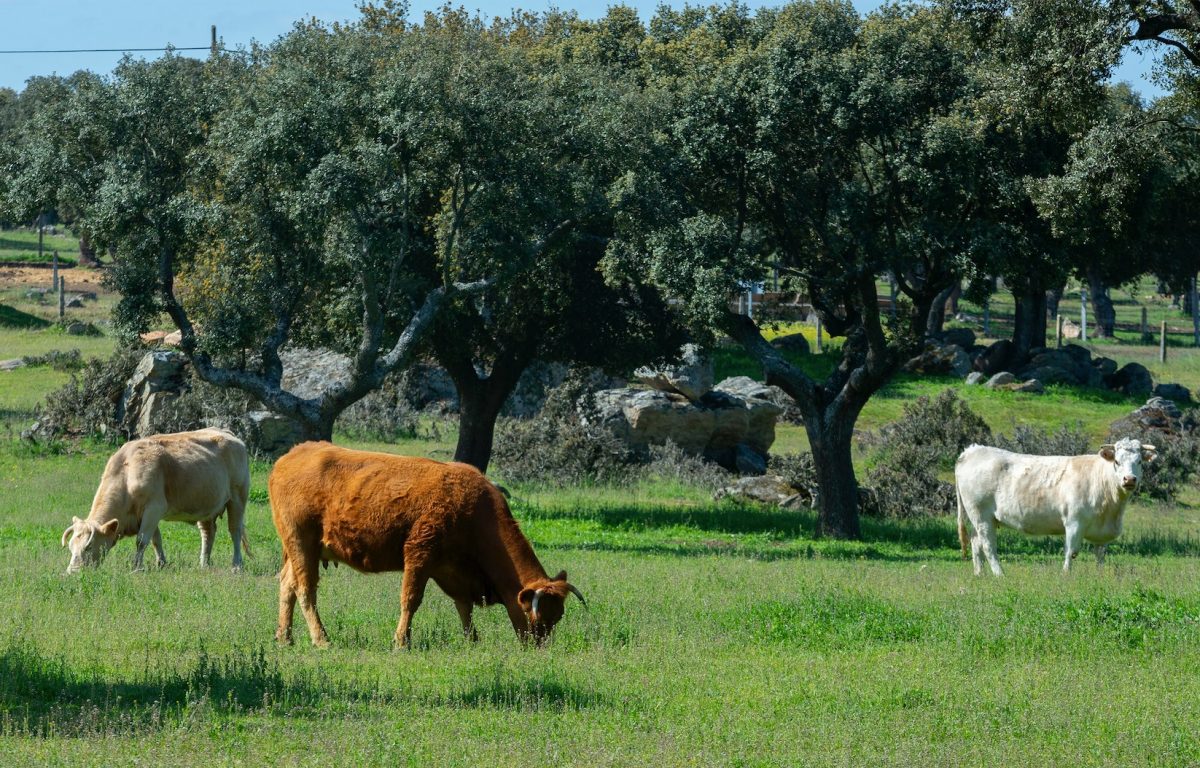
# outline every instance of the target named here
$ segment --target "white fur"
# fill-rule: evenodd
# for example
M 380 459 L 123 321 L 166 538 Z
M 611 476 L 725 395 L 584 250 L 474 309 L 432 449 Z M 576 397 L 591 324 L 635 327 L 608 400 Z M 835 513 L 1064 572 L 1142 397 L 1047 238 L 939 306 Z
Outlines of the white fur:
M 1142 463 L 1154 460 L 1155 447 L 1125 438 L 1093 455 L 1045 457 L 1019 454 L 992 447 L 972 445 L 960 454 L 955 469 L 960 527 L 965 515 L 974 530 L 971 546 L 975 574 L 980 574 L 985 556 L 995 576 L 1002 573 L 996 554 L 996 525 L 1003 525 L 1031 535 L 1065 535 L 1064 572 L 1068 570 L 1084 539 L 1096 544 L 1097 562 L 1103 563 L 1105 545 L 1121 534 L 1124 509 L 1142 475 Z

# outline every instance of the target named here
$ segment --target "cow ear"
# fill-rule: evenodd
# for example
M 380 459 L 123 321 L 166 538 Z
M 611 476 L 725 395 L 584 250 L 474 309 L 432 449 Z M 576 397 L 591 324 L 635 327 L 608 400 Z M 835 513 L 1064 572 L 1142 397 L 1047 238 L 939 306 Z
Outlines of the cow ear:
M 1111 444 L 1105 444 L 1107 445 L 1102 445 L 1098 453 L 1104 459 L 1111 462 L 1115 461 L 1115 446 Z
M 119 523 L 118 519 L 112 519 L 103 525 L 98 527 L 98 530 L 100 534 L 106 537 L 110 537 L 116 534 Z
M 567 572 L 564 570 L 560 570 L 560 572 L 554 577 L 553 581 L 567 581 Z
M 1154 461 L 1157 456 L 1157 451 L 1151 446 L 1148 448 L 1143 446 L 1142 455 L 1142 461 L 1145 463 L 1150 463 Z
M 519 593 L 517 597 L 519 603 L 524 610 L 528 612 L 532 610 L 533 601 L 535 594 L 535 590 L 530 588 L 524 588 Z

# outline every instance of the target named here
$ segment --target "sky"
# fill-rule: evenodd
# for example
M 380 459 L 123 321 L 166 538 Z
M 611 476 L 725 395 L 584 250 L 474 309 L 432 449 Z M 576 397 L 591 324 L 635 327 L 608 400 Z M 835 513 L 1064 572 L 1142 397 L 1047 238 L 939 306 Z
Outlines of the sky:
M 327 22 L 357 18 L 356 0 L 225 0 L 136 2 L 128 0 L 0 0 L 0 50 L 127 49 L 160 47 L 169 44 L 179 47 L 209 46 L 211 25 L 216 24 L 219 38 L 231 49 L 249 44 L 251 40 L 268 43 L 288 31 L 296 21 L 314 16 Z M 0 86 L 20 91 L 27 79 L 35 75 L 68 74 L 82 68 L 108 74 L 121 57 L 121 53 L 0 53 Z M 1144 97 L 1153 98 L 1164 93 L 1148 79 L 1155 55 L 1128 52 L 1114 79 L 1131 83 Z M 520 3 L 525 10 L 540 11 L 554 6 L 576 9 L 585 19 L 603 16 L 611 0 L 526 0 Z M 455 0 L 488 16 L 506 15 L 519 0 Z M 652 14 L 660 0 L 625 0 L 625 4 L 638 8 L 644 20 Z M 443 4 L 441 0 L 410 0 L 414 17 Z M 866 12 L 881 4 L 874 0 L 854 0 L 857 9 Z M 752 7 L 778 4 L 749 1 Z M 693 4 L 707 4 L 708 0 L 693 0 Z M 155 53 L 134 54 L 154 58 Z M 203 50 L 190 55 L 203 56 Z

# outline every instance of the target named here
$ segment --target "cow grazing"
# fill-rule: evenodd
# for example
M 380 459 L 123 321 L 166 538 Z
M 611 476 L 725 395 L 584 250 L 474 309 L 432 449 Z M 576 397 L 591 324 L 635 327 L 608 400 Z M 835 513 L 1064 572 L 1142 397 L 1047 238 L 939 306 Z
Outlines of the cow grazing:
M 1106 544 L 1116 538 L 1122 530 L 1123 512 L 1142 475 L 1142 464 L 1155 460 L 1156 447 L 1125 438 L 1112 445 L 1103 445 L 1097 455 L 1064 456 L 1036 456 L 1019 454 L 992 447 L 972 445 L 961 453 L 955 466 L 959 535 L 965 557 L 969 545 L 965 520 L 969 519 L 975 533 L 969 541 L 976 576 L 980 574 L 985 555 L 994 575 L 1003 574 L 996 553 L 996 524 L 1003 525 L 1033 535 L 1065 535 L 1064 572 L 1068 570 L 1084 539 L 1096 544 L 1097 563 L 1103 564 Z
M 233 539 L 233 568 L 238 571 L 242 566 L 242 545 L 247 546 L 244 515 L 249 489 L 248 453 L 243 442 L 225 430 L 205 429 L 199 431 L 157 435 L 127 442 L 107 462 L 87 520 L 75 517 L 60 541 L 71 550 L 68 573 L 78 572 L 84 565 L 98 565 L 120 537 L 137 535 L 137 547 L 134 563 L 135 570 L 141 570 L 146 546 L 153 541 L 159 567 L 167 564 L 158 526 L 161 520 L 192 522 L 201 530 L 201 566 L 209 566 L 216 520 L 227 510 L 229 531 Z
M 503 603 L 517 635 L 543 643 L 562 616 L 568 592 L 583 597 L 562 572 L 550 579 L 512 515 L 502 493 L 475 468 L 465 464 L 344 449 L 327 443 L 311 442 L 298 445 L 277 461 L 268 481 L 273 520 L 283 547 L 277 640 L 290 643 L 294 608 L 298 598 L 314 645 L 328 645 L 328 637 L 317 612 L 316 595 L 320 563 L 343 563 L 365 574 L 403 570 L 400 620 L 394 637 L 397 646 L 409 647 L 412 621 L 430 578 L 455 601 L 464 632 L 470 640 L 477 638 L 471 619 L 473 606 Z

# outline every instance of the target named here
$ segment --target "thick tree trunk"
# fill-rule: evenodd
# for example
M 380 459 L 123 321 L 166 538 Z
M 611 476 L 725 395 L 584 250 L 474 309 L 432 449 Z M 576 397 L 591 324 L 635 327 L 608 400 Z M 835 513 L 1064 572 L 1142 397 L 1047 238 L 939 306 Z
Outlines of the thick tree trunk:
M 1059 306 L 1065 291 L 1065 284 L 1046 291 L 1046 298 L 1047 314 L 1049 318 L 1055 318 L 1059 313 Z
M 949 285 L 935 297 L 928 313 L 927 317 L 925 334 L 927 338 L 939 338 L 944 330 L 945 313 L 946 305 L 957 285 Z
M 1095 336 L 1102 338 L 1110 338 L 1114 336 L 1116 318 L 1115 309 L 1110 296 L 1108 287 L 1098 269 L 1090 266 L 1087 271 L 1087 276 L 1089 287 L 1089 294 L 1094 310 Z
M 1035 279 L 1031 278 L 1023 288 L 1014 288 L 1013 293 L 1016 300 L 1013 337 L 1015 359 L 1022 360 L 1027 358 L 1031 349 L 1044 346 L 1047 326 L 1046 315 L 1046 293 L 1043 285 Z
M 495 425 L 504 403 L 513 387 L 500 387 L 492 380 L 477 380 L 473 383 L 458 387 L 460 402 L 458 439 L 454 456 L 454 460 L 476 466 L 481 472 L 486 472 L 493 447 Z
M 831 406 L 821 415 L 805 415 L 805 425 L 810 441 L 818 482 L 818 531 L 820 535 L 843 539 L 860 539 L 858 484 L 855 477 L 852 459 L 852 445 L 853 427 L 859 410 L 845 407 L 835 408 Z

